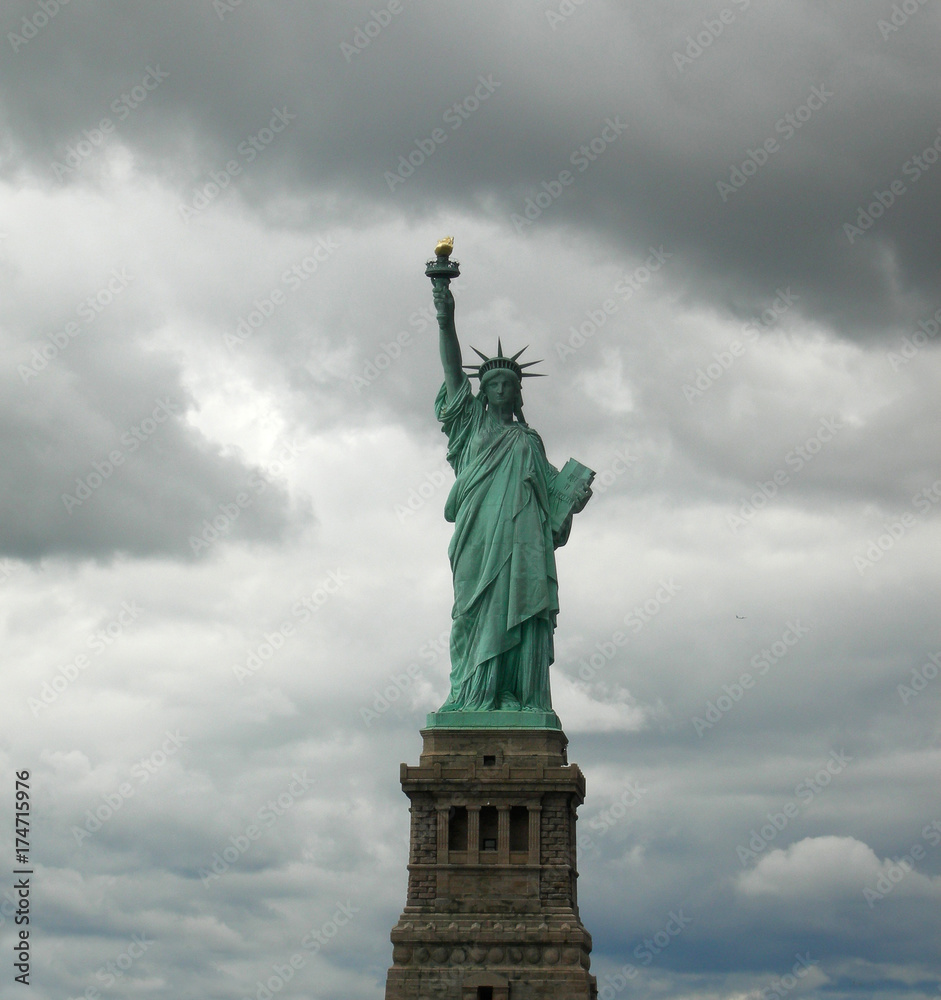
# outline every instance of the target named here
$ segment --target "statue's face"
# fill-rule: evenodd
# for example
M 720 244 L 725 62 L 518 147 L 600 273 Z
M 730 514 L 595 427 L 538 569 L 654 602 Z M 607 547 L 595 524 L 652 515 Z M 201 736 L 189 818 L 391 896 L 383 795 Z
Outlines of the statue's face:
M 515 376 L 509 371 L 497 371 L 487 378 L 483 390 L 487 397 L 489 403 L 497 405 L 509 402 L 515 402 L 520 391 L 519 383 Z

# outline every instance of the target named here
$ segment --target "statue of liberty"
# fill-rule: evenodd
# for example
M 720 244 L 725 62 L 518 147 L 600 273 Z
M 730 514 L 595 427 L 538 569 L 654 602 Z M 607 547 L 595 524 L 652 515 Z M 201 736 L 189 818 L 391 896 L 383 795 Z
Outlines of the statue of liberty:
M 567 542 L 573 514 L 581 511 L 590 497 L 591 471 L 571 459 L 561 474 L 548 462 L 541 437 L 523 420 L 521 380 L 534 374 L 523 370 L 539 362 L 518 363 L 524 349 L 505 357 L 500 340 L 494 358 L 473 349 L 483 361 L 474 365 L 464 365 L 454 322 L 454 299 L 448 281 L 458 273 L 456 262 L 447 262 L 451 246 L 443 241 L 436 249 L 440 268 L 429 267 L 439 326 L 444 382 L 435 401 L 435 412 L 448 438 L 447 458 L 457 477 L 445 504 L 445 518 L 456 527 L 448 550 L 455 584 L 450 649 L 451 662 L 450 693 L 437 715 L 440 725 L 444 713 L 499 712 L 551 713 L 549 666 L 554 660 L 553 637 L 559 605 L 554 549 Z M 479 380 L 479 392 L 474 394 L 465 367 Z

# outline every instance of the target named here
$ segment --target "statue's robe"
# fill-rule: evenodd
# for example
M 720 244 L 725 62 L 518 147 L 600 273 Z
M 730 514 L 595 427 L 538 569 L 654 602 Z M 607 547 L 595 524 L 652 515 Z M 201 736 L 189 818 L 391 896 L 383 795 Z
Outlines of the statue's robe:
M 435 413 L 448 437 L 448 460 L 457 477 L 446 503 L 445 518 L 456 525 L 449 549 L 454 582 L 451 640 L 451 693 L 440 711 L 525 710 L 551 711 L 548 668 L 553 659 L 553 633 L 558 607 L 558 590 L 547 485 L 558 472 L 548 463 L 541 437 L 523 423 L 502 423 L 472 391 L 466 375 L 451 400 L 444 385 L 435 400 Z

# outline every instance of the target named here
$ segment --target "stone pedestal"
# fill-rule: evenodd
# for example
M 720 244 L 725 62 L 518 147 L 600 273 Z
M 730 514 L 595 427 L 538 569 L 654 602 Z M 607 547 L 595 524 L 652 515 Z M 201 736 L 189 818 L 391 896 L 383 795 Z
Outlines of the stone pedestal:
M 392 932 L 393 962 L 387 977 L 386 1000 L 596 1000 L 595 978 L 588 972 L 591 937 L 579 919 L 576 891 L 576 810 L 585 797 L 584 775 L 566 760 L 567 739 L 561 730 L 436 728 L 423 730 L 423 750 L 418 767 L 401 766 L 401 784 L 411 803 L 411 823 L 408 894 L 405 910 Z

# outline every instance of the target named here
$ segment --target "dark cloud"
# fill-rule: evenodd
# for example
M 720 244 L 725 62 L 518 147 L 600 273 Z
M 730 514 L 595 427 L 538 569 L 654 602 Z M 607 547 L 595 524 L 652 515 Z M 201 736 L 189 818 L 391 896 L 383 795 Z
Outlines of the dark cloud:
M 317 11 L 302 5 L 244 4 L 223 15 L 184 4 L 124 7 L 120 13 L 75 1 L 5 64 L 7 117 L 19 152 L 6 169 L 29 164 L 41 171 L 104 116 L 114 118 L 118 136 L 150 160 L 188 197 L 231 161 L 243 169 L 239 189 L 252 201 L 270 200 L 276 189 L 317 192 L 369 213 L 428 211 L 433 202 L 453 198 L 506 227 L 567 168 L 573 181 L 546 209 L 543 224 L 589 227 L 627 255 L 650 242 L 667 244 L 679 251 L 698 300 L 744 312 L 764 305 L 778 284 L 792 282 L 804 291 L 801 311 L 852 339 L 879 339 L 887 326 L 912 324 L 935 301 L 937 172 L 936 81 L 928 39 L 937 26 L 934 13 L 922 8 L 886 39 L 878 27 L 881 14 L 799 4 L 782 11 L 759 4 L 728 4 L 732 18 L 707 46 L 695 40 L 721 21 L 683 3 L 659 5 L 655 13 L 594 4 L 553 27 L 538 4 L 459 11 L 411 2 L 353 57 L 344 48 L 372 15 L 367 4 Z M 110 110 L 157 63 L 168 76 L 133 111 Z M 387 179 L 403 158 L 423 159 L 421 143 L 429 150 L 426 162 L 391 190 Z M 257 136 L 279 108 L 293 117 L 280 133 Z M 886 190 L 863 233 L 843 231 Z M 11 28 L 34 8 L 24 1 L 6 16 Z M 600 137 L 611 119 L 627 127 L 606 144 Z M 70 59 L 57 58 L 67 30 Z
M 68 367 L 22 351 L 18 367 L 26 378 L 9 378 L 4 428 L 3 468 L 6 517 L 1 545 L 7 555 L 32 561 L 49 556 L 108 558 L 114 555 L 196 557 L 207 554 L 219 538 L 275 542 L 283 537 L 298 517 L 308 518 L 308 509 L 293 513 L 282 488 L 260 469 L 223 454 L 184 420 L 193 401 L 171 367 L 151 364 L 145 373 L 138 353 L 113 342 L 103 357 Z M 42 340 L 34 352 L 51 342 Z

